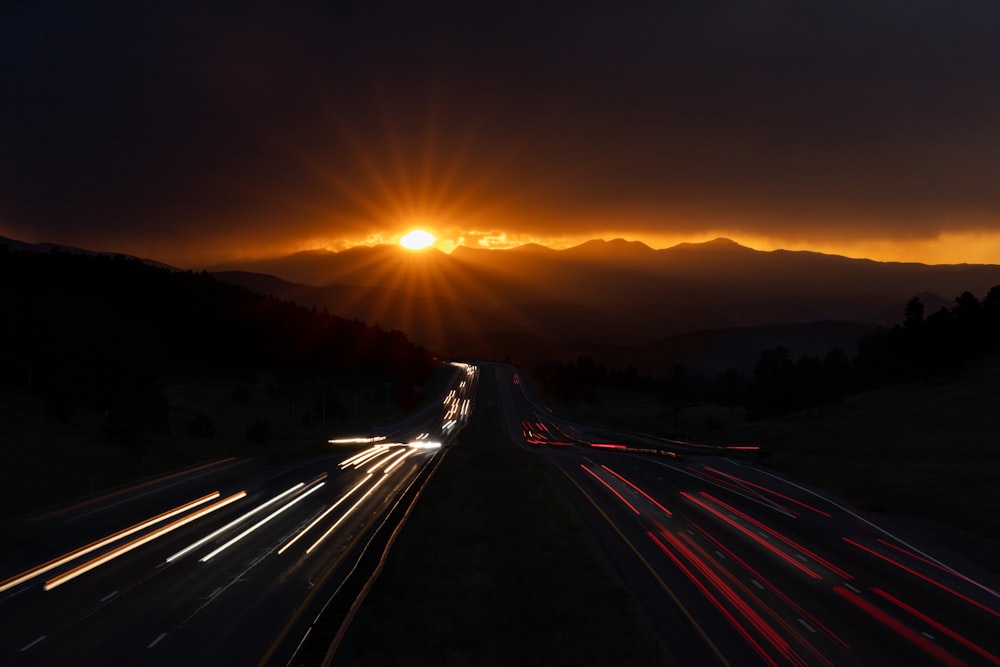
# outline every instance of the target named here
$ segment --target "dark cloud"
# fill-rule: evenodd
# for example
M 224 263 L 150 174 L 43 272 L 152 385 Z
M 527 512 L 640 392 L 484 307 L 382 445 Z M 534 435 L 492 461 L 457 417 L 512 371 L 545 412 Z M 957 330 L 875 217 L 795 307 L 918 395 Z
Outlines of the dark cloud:
M 255 247 L 310 238 L 359 238 L 399 222 L 391 218 L 407 211 L 450 216 L 456 224 L 483 219 L 482 228 L 545 235 L 624 225 L 631 232 L 694 232 L 711 225 L 761 235 L 931 237 L 940 231 L 1000 226 L 1000 192 L 995 183 L 995 156 L 1000 154 L 1000 48 L 1000 5 L 990 0 L 960 2 L 899 0 L 599 3 L 338 2 L 66 1 L 7 2 L 0 11 L 0 114 L 0 231 L 34 239 L 146 247 Z

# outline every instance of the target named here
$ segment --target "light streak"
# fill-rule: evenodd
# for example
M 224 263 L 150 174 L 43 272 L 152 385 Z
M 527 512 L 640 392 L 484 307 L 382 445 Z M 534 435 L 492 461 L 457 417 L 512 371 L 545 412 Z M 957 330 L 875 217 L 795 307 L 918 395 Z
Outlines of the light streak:
M 353 513 L 359 505 L 384 481 L 388 478 L 388 475 L 383 475 L 354 503 L 343 515 L 306 550 L 307 554 L 311 553 L 321 543 L 349 516 Z
M 946 626 L 886 592 L 878 588 L 871 588 L 873 592 L 908 612 L 919 619 L 955 640 L 996 665 L 1000 665 L 1000 658 L 999 658 Z
M 216 537 L 261 511 L 288 495 L 303 487 L 305 484 L 301 482 L 254 509 L 248 512 L 228 523 L 224 526 L 168 557 L 166 561 L 171 562 L 202 546 Z
M 672 516 L 672 512 L 655 500 L 648 494 L 633 483 L 618 473 L 612 470 L 605 465 L 602 465 L 601 467 L 628 485 L 662 511 L 668 516 Z
M 705 492 L 700 494 L 722 507 L 741 517 L 777 538 L 794 549 L 804 554 L 816 562 L 843 578 L 848 580 L 855 579 L 852 575 L 811 551 L 763 523 L 755 519 Z
M 370 475 L 376 472 L 381 467 L 394 459 L 398 459 L 402 456 L 406 456 L 411 450 L 404 448 L 399 451 L 377 461 L 366 471 L 366 474 Z
M 677 566 L 732 625 L 769 665 L 777 667 L 776 663 L 738 620 L 711 592 L 683 563 L 672 551 L 651 532 L 647 531 L 647 535 Z
M 290 541 L 278 550 L 279 555 L 283 553 L 324 518 L 328 515 L 364 484 L 374 476 L 369 474 L 348 491 L 330 507 L 322 513 L 301 531 Z
M 808 568 L 777 547 L 777 546 L 766 541 L 751 530 L 732 519 L 721 512 L 691 495 L 681 491 L 682 496 L 693 502 L 738 530 L 801 571 L 807 574 L 814 579 L 822 579 L 821 575 Z
M 416 449 L 410 449 L 403 456 L 398 459 L 384 470 L 384 474 L 388 474 L 390 473 L 403 462 L 403 461 L 416 452 Z
M 928 582 L 977 607 L 995 616 L 1000 617 L 1000 612 L 993 609 L 949 587 L 942 583 L 874 550 L 852 540 L 844 536 L 843 540 L 848 543 L 900 568 L 909 573 Z
M 640 514 L 639 510 L 626 500 L 622 494 L 620 493 L 604 480 L 599 477 L 599 476 L 581 463 L 581 468 L 591 475 L 607 488 L 638 516 Z
M 71 580 L 145 544 L 206 515 L 230 504 L 246 496 L 246 491 L 241 491 L 235 494 L 196 511 L 118 547 L 100 556 L 79 565 L 45 582 L 44 589 L 48 591 Z
M 328 440 L 328 443 L 333 444 L 370 444 L 386 440 L 386 436 L 380 435 L 381 436 L 359 437 L 332 439 Z
M 939 660 L 954 667 L 962 667 L 964 664 L 942 648 L 925 637 L 856 594 L 840 586 L 835 586 L 832 590 L 875 618 L 935 657 Z
M 831 514 L 811 506 L 795 499 L 763 486 L 707 466 L 704 469 L 715 474 L 724 476 L 735 481 L 739 484 L 743 484 L 751 486 L 808 509 L 824 516 L 830 518 Z
M 221 494 L 217 491 L 167 511 L 110 535 L 14 576 L 0 583 L 0 592 L 4 591 L 94 551 L 114 542 L 197 506 L 218 498 Z
M 242 539 L 254 531 L 307 497 L 324 486 L 326 482 L 320 482 L 263 519 L 259 521 L 213 551 L 199 559 L 199 562 L 207 562 L 217 555 Z

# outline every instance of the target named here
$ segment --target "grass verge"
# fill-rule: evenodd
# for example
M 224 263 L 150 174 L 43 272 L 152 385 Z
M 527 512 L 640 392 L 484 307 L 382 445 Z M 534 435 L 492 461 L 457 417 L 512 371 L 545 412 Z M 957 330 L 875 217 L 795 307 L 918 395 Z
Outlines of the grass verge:
M 498 416 L 495 381 L 488 372 L 481 380 L 477 406 L 458 446 L 451 448 L 416 507 L 337 659 L 343 665 L 501 665 L 524 664 L 575 665 L 656 665 L 658 642 L 631 596 L 623 588 L 587 530 L 530 452 L 515 447 L 506 439 Z

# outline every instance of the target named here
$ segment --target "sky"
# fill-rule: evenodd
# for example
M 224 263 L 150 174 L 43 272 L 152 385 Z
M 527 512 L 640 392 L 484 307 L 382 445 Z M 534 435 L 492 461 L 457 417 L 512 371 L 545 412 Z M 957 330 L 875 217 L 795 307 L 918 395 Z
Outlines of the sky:
M 15 0 L 0 7 L 0 235 L 124 252 L 189 266 L 305 250 L 393 242 L 415 226 L 430 230 L 446 252 L 458 244 L 502 248 L 531 241 L 562 248 L 593 238 L 624 237 L 658 247 L 725 236 L 757 248 L 809 249 L 879 259 L 929 262 L 1000 262 L 1000 5 L 996 0 L 662 0 L 655 2 L 456 2 L 200 0 Z

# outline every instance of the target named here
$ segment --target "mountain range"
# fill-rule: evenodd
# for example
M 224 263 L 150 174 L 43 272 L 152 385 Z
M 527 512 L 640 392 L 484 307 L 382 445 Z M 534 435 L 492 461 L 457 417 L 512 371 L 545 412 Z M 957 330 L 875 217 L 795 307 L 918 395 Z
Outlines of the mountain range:
M 762 349 L 783 344 L 795 354 L 819 354 L 836 344 L 849 350 L 866 329 L 899 323 L 906 301 L 919 294 L 929 313 L 953 303 L 953 298 L 967 290 L 980 297 L 1000 281 L 1000 265 L 933 265 L 865 260 L 805 251 L 759 251 L 722 238 L 703 243 L 687 243 L 659 250 L 631 240 L 595 240 L 561 251 L 531 244 L 503 251 L 460 247 L 448 254 L 432 249 L 414 253 L 395 246 L 358 247 L 340 252 L 316 250 L 271 259 L 234 262 L 211 268 L 219 278 L 343 316 L 407 332 L 413 340 L 449 356 L 507 358 L 527 362 L 590 355 L 616 365 L 631 363 L 659 372 L 681 362 L 712 373 L 729 365 L 746 370 Z

